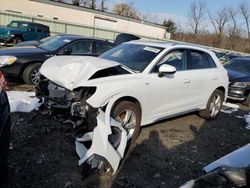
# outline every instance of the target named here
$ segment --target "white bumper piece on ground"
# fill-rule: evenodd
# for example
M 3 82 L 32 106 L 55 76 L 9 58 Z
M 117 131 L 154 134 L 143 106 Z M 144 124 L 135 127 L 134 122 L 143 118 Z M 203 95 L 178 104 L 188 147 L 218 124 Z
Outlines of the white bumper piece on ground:
M 76 138 L 75 145 L 76 143 L 76 151 L 80 159 L 78 163 L 80 165 L 86 162 L 90 165 L 92 169 L 96 168 L 100 169 L 104 160 L 100 159 L 103 158 L 109 163 L 113 170 L 114 175 L 119 166 L 120 162 L 124 155 L 125 150 L 127 143 L 127 134 L 126 130 L 122 127 L 120 123 L 109 117 L 109 113 L 105 113 L 99 109 L 99 113 L 97 117 L 97 125 L 93 131 L 85 134 L 80 138 Z M 109 136 L 112 135 L 112 128 L 115 128 L 119 130 L 120 138 L 119 136 L 120 142 L 118 147 L 114 147 L 109 140 Z M 88 150 L 84 143 L 90 141 L 92 142 L 90 147 Z M 105 121 L 105 118 L 109 118 L 109 121 Z M 108 124 L 104 122 L 111 122 Z
M 11 112 L 30 112 L 36 108 L 37 108 L 40 106 L 39 99 L 35 97 L 35 93 L 33 92 L 15 91 L 7 91 L 7 93 L 10 105 Z
M 202 169 L 207 173 L 208 173 L 216 169 L 216 168 L 224 166 L 236 168 L 245 168 L 250 166 L 250 144 L 248 144 L 244 146 L 221 158 L 217 160 Z

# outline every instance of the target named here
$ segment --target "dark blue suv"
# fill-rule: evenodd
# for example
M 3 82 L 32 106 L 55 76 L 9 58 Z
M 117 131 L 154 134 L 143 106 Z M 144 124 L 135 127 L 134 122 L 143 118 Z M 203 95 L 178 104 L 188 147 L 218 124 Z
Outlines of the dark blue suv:
M 0 43 L 1 45 L 16 44 L 23 41 L 38 40 L 40 40 L 46 37 L 50 36 L 50 31 L 49 27 L 45 25 L 32 22 L 22 21 L 12 21 L 6 26 L 8 27 L 0 27 Z
M 0 71 L 0 185 L 7 179 L 8 171 L 8 167 L 7 156 L 9 148 L 10 135 L 11 129 L 11 123 L 10 108 L 6 92 L 5 91 L 6 87 L 6 83 L 2 73 Z

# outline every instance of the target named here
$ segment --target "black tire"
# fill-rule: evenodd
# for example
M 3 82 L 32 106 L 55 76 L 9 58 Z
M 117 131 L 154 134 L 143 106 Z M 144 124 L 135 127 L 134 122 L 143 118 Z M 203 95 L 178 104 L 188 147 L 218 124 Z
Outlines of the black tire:
M 206 109 L 199 111 L 199 113 L 200 117 L 201 117 L 208 120 L 215 119 L 218 115 L 221 110 L 224 99 L 224 92 L 220 90 L 216 89 L 211 95 L 207 103 L 206 108 Z M 218 100 L 220 96 L 220 101 L 218 101 L 218 105 L 214 105 L 215 109 L 215 111 L 212 111 L 211 107 L 213 107 L 212 104 L 217 98 Z
M 141 110 L 139 106 L 135 103 L 128 101 L 118 101 L 114 106 L 111 111 L 111 117 L 114 117 L 112 118 L 117 119 L 117 116 L 122 113 L 125 111 L 123 110 L 129 110 L 133 112 L 135 116 L 136 120 L 134 131 L 131 137 L 128 142 L 128 148 L 130 144 L 134 143 L 138 136 L 140 132 L 141 126 Z
M 250 92 L 247 98 L 242 104 L 246 106 L 250 107 Z
M 19 43 L 23 42 L 23 41 L 22 37 L 18 36 L 15 36 L 13 39 L 13 43 L 14 45 Z
M 37 70 L 38 72 L 41 66 L 41 63 L 35 63 L 30 65 L 29 65 L 24 69 L 23 74 L 23 80 L 26 84 L 33 85 L 37 85 L 38 83 L 39 82 L 35 82 L 35 80 L 33 76 L 35 73 L 36 71 L 38 75 L 38 73 Z M 39 81 L 38 77 L 37 78 Z

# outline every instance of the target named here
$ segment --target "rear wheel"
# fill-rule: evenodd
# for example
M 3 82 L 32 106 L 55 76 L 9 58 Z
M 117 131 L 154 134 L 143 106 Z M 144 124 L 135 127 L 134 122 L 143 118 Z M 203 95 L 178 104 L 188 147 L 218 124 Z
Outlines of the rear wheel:
M 28 65 L 25 69 L 23 73 L 23 79 L 26 84 L 33 85 L 31 84 L 37 85 L 39 81 L 40 77 L 39 72 L 41 65 L 41 63 L 33 63 L 35 64 Z
M 222 107 L 223 102 L 224 98 L 224 93 L 220 90 L 216 89 L 212 94 L 209 99 L 206 106 L 206 109 L 203 110 L 199 112 L 199 114 L 202 118 L 207 119 L 215 119 L 218 115 Z

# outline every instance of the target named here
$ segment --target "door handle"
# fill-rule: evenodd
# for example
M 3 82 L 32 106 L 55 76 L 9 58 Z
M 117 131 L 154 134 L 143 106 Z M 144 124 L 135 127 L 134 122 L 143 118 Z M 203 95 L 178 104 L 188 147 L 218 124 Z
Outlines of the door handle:
M 213 79 L 211 80 L 215 80 L 219 79 L 215 76 L 211 78 Z
M 182 82 L 186 83 L 190 83 L 192 81 L 189 79 L 184 79 L 184 81 Z

